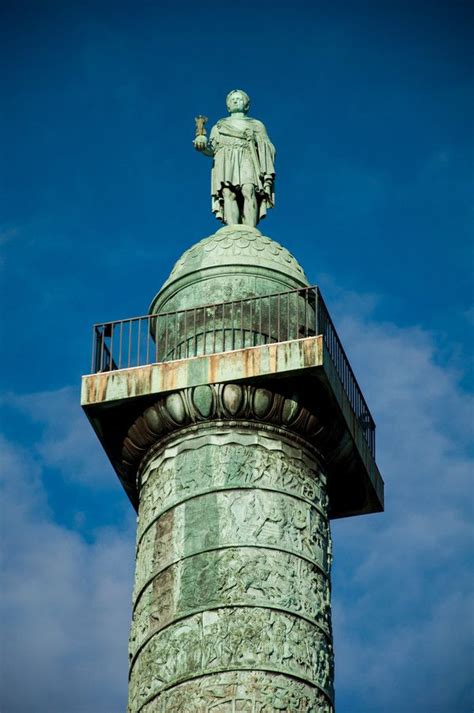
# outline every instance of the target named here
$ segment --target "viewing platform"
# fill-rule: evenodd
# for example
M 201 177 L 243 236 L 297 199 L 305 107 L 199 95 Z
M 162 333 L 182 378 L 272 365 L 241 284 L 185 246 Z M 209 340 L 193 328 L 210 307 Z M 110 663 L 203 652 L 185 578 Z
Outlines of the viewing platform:
M 280 389 L 290 403 L 296 394 L 313 408 L 332 416 L 314 439 L 317 448 L 319 440 L 324 440 L 324 451 L 332 453 L 327 464 L 331 476 L 329 490 L 331 518 L 383 511 L 383 482 L 375 462 L 375 424 L 318 287 L 312 286 L 258 296 L 97 324 L 93 328 L 91 374 L 83 377 L 81 402 L 132 502 L 136 505 L 136 487 L 121 463 L 119 444 L 123 441 L 135 404 L 137 413 L 143 410 L 143 403 L 180 389 L 193 389 L 203 385 L 242 382 Z M 113 427 L 103 416 L 111 407 L 115 409 Z M 183 414 L 183 427 L 193 421 Z M 236 410 L 235 419 L 245 415 Z

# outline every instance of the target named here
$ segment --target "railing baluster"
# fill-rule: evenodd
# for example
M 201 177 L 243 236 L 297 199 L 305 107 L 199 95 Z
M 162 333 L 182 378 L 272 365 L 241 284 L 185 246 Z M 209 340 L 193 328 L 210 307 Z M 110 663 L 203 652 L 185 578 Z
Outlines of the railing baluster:
M 299 293 L 297 290 L 295 294 L 296 296 L 296 330 L 295 339 L 299 338 L 300 327 L 299 322 Z
M 137 345 L 137 362 L 136 366 L 140 366 L 140 362 L 141 342 L 141 318 L 138 318 L 138 324 Z
M 122 348 L 123 328 L 123 322 L 122 320 L 119 324 L 120 327 L 119 332 L 119 347 L 118 368 L 119 369 L 121 368 L 122 358 Z
M 286 341 L 290 341 L 290 297 L 291 293 L 289 291 L 287 294 L 287 328 Z
M 260 297 L 259 300 L 259 343 L 262 344 L 262 337 L 263 339 L 262 330 L 262 297 Z
M 100 371 L 103 371 L 105 366 L 104 363 L 105 338 L 105 324 L 102 328 L 101 335 L 101 348 L 100 367 Z
M 280 293 L 278 293 L 277 300 L 277 341 L 279 342 L 281 341 L 280 324 Z
M 92 337 L 93 335 L 92 343 L 91 366 L 91 373 L 94 373 L 98 371 L 97 356 L 97 328 L 95 324 L 92 329 Z
M 250 346 L 252 347 L 254 346 L 253 327 L 253 309 L 254 299 L 249 300 L 249 336 Z
M 145 318 L 146 338 L 146 364 L 150 364 L 150 338 L 149 321 L 149 317 Z
M 314 329 L 315 335 L 319 335 L 320 331 L 319 321 L 319 302 L 318 291 L 317 288 L 314 292 L 315 305 L 314 306 Z
M 187 331 L 187 310 L 185 310 L 184 313 L 184 358 L 188 358 L 188 346 L 187 342 L 188 338 Z
M 268 344 L 270 344 L 272 340 L 271 319 L 271 297 L 269 294 L 268 299 Z
M 234 350 L 235 348 L 235 338 L 234 311 L 234 301 L 231 301 L 231 316 L 230 320 L 231 330 L 231 349 Z
M 206 320 L 207 308 L 203 308 L 203 354 L 207 354 L 206 347 Z
M 178 338 L 179 322 L 179 312 L 175 312 L 174 315 L 174 344 L 173 351 L 172 360 L 175 360 L 177 357 L 176 353 L 177 353 Z
M 216 305 L 213 305 L 213 316 L 212 337 L 212 353 L 215 353 L 216 349 L 215 350 L 216 340 Z
M 166 362 L 168 355 L 168 340 L 169 320 L 169 315 L 167 312 L 165 319 L 165 327 L 164 348 L 164 359 Z
M 128 325 L 128 339 L 127 368 L 130 366 L 130 356 L 132 349 L 132 321 L 130 318 L 128 321 L 127 319 Z
M 222 347 L 220 351 L 225 352 L 225 304 L 223 301 L 222 306 L 222 327 L 221 331 L 222 343 Z
M 304 338 L 308 337 L 308 303 L 309 295 L 307 287 L 304 291 L 304 332 L 303 336 Z
M 112 323 L 110 328 L 111 330 L 110 346 L 109 353 L 109 370 L 110 372 L 113 368 L 113 347 L 114 335 L 115 323 Z

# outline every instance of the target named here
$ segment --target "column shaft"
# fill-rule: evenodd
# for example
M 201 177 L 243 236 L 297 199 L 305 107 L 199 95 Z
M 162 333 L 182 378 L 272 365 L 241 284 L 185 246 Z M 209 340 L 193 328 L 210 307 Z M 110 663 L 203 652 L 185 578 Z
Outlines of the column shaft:
M 129 713 L 200 712 L 224 713 L 238 711 L 332 711 L 332 637 L 330 615 L 330 536 L 327 513 L 326 479 L 313 447 L 279 427 L 249 422 L 228 424 L 214 421 L 178 431 L 150 453 L 141 474 L 140 502 L 133 620 L 130 641 Z

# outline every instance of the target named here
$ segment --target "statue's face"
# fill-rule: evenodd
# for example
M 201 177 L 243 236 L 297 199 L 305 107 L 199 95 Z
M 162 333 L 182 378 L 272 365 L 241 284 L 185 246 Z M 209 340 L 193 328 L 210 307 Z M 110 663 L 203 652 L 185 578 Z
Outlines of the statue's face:
M 227 101 L 227 108 L 230 113 L 238 112 L 242 112 L 246 113 L 248 110 L 248 99 L 242 92 L 238 91 L 234 91 L 228 96 Z

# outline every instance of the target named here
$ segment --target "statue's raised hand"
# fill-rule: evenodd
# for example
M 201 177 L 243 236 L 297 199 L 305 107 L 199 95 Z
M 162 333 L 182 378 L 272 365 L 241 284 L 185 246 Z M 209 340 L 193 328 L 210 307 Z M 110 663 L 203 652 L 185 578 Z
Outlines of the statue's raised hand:
M 201 152 L 205 150 L 207 146 L 207 137 L 204 135 L 199 135 L 194 139 L 193 143 L 196 150 Z

